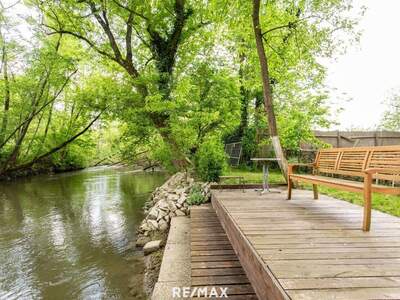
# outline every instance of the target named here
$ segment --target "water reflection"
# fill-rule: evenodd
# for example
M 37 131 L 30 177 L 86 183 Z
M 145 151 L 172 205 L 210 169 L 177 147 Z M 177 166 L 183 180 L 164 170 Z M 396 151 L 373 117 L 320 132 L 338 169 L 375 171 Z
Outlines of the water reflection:
M 140 266 L 124 259 L 127 254 L 127 244 L 134 239 L 135 229 L 143 217 L 141 208 L 149 193 L 164 181 L 164 174 L 136 174 L 127 169 L 93 168 L 85 171 L 49 176 L 42 176 L 0 184 L 0 299 L 42 298 L 47 299 L 97 299 L 101 298 L 112 299 L 129 298 L 128 287 L 129 275 L 136 271 L 141 273 Z

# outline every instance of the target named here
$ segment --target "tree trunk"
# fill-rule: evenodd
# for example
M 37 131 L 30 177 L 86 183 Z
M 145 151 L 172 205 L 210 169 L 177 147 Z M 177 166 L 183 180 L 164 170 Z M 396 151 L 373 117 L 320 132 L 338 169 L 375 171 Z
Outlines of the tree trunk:
M 263 93 L 265 109 L 267 114 L 268 119 L 269 131 L 272 141 L 273 148 L 274 148 L 276 157 L 279 159 L 278 162 L 286 181 L 287 181 L 287 161 L 283 152 L 278 133 L 272 98 L 268 66 L 268 63 L 263 43 L 263 37 L 259 18 L 260 0 L 253 0 L 253 12 L 252 16 L 257 50 L 261 69 L 261 73 L 263 88 Z
M 4 100 L 4 105 L 3 116 L 0 134 L 0 144 L 2 144 L 6 136 L 6 132 L 8 124 L 8 115 L 10 103 L 10 88 L 8 74 L 8 69 L 7 52 L 5 45 L 3 47 L 3 57 L 2 61 L 3 65 L 3 74 L 5 87 Z
M 240 83 L 241 105 L 241 119 L 238 132 L 238 137 L 242 138 L 248 126 L 248 113 L 249 97 L 249 93 L 246 89 L 244 85 L 244 70 L 245 56 L 242 52 L 240 55 L 240 64 L 239 71 Z

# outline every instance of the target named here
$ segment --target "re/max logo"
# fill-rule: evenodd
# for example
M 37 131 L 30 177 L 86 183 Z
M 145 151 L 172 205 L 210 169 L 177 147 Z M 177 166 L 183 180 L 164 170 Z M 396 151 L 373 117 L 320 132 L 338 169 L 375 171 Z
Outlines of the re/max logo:
M 172 290 L 172 297 L 175 298 L 183 298 L 196 297 L 217 298 L 228 298 L 227 291 L 228 293 L 228 287 L 173 287 Z

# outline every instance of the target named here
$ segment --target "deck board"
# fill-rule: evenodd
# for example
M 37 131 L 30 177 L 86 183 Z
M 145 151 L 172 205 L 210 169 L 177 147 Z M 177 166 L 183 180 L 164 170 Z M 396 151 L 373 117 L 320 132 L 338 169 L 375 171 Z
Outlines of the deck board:
M 321 196 L 319 200 L 313 200 L 312 192 L 294 190 L 292 200 L 287 201 L 285 192 L 260 195 L 250 190 L 245 192 L 229 191 L 212 191 L 212 203 L 234 249 L 237 253 L 241 264 L 259 298 L 266 299 L 400 299 L 400 218 L 377 211 L 372 211 L 372 224 L 370 232 L 362 232 L 362 207 L 326 196 Z M 200 251 L 204 248 L 196 248 Z
M 254 300 L 258 299 L 247 277 L 217 216 L 214 210 L 210 205 L 205 207 L 195 207 L 191 209 L 191 284 L 192 288 L 217 287 L 227 288 L 228 299 L 237 300 Z

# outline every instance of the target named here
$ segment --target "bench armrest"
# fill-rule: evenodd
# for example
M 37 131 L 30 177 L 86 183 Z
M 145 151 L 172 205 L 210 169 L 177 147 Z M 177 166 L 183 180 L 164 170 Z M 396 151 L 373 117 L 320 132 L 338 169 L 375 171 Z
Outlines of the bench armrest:
M 369 168 L 364 170 L 364 172 L 367 174 L 386 173 L 396 174 L 400 174 L 400 168 Z

